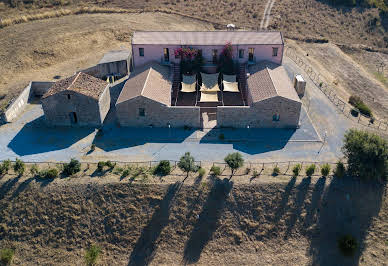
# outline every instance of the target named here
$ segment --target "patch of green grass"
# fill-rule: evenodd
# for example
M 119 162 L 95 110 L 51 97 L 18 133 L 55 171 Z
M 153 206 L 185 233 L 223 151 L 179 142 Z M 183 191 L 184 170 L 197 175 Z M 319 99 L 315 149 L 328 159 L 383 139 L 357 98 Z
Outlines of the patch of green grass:
M 96 245 L 92 245 L 86 250 L 85 259 L 87 265 L 89 266 L 96 265 L 98 258 L 101 252 L 101 248 Z
M 15 253 L 13 249 L 7 248 L 5 248 L 0 250 L 0 259 L 1 265 L 10 265 L 13 259 Z

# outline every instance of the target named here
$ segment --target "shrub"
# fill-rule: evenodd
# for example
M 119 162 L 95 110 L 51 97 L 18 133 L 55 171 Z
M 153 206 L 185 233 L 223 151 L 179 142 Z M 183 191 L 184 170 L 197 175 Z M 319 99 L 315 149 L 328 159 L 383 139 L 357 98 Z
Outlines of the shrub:
M 309 178 L 310 177 L 314 174 L 316 166 L 315 164 L 313 164 L 309 165 L 306 169 L 306 174 Z
M 336 165 L 336 167 L 334 171 L 334 175 L 339 178 L 343 178 L 345 175 L 346 171 L 344 163 L 340 161 L 338 161 Z
M 14 255 L 14 251 L 13 249 L 5 248 L 0 250 L 0 260 L 1 264 L 8 265 L 10 265 L 13 259 Z
M 77 160 L 73 158 L 72 158 L 70 162 L 71 163 L 68 163 L 64 164 L 64 168 L 63 170 L 64 174 L 68 175 L 69 176 L 78 173 L 81 169 L 81 163 Z
M 126 168 L 128 169 L 124 169 L 122 172 L 121 178 L 122 177 L 126 177 L 130 175 L 130 169 Z
M 221 170 L 219 166 L 217 166 L 213 165 L 210 170 L 211 174 L 215 176 L 219 176 L 221 174 Z
M 297 163 L 299 164 L 297 164 L 293 167 L 292 171 L 295 177 L 296 177 L 298 176 L 300 172 L 302 167 L 301 164 Z
M 254 170 L 253 173 L 253 178 L 255 178 L 259 176 L 259 172 L 256 170 Z
M 54 179 L 58 177 L 59 173 L 58 169 L 54 168 L 48 168 L 50 169 L 43 170 L 39 172 L 39 177 L 43 179 Z
M 388 143 L 386 140 L 375 134 L 363 131 L 351 129 L 346 132 L 345 137 L 344 144 L 342 148 L 343 153 L 347 159 L 348 163 L 348 173 L 356 177 L 368 179 L 386 179 L 388 172 Z
M 194 159 L 194 157 L 190 155 L 190 152 L 186 152 L 184 156 L 181 157 L 179 163 L 178 161 L 178 166 L 182 171 L 186 173 L 186 178 L 188 177 L 190 172 L 192 172 L 196 170 Z
M 163 176 L 170 174 L 171 170 L 170 162 L 167 160 L 163 160 L 159 162 L 159 163 L 154 170 L 154 174 L 158 175 Z
M 33 164 L 35 165 L 32 165 L 30 169 L 30 173 L 35 176 L 36 175 L 38 175 L 39 171 L 39 169 L 37 165 L 38 164 Z
M 360 97 L 352 95 L 349 99 L 349 103 L 358 109 L 360 112 L 361 113 L 369 117 L 372 117 L 372 113 L 369 107 L 364 103 Z
M 105 165 L 105 162 L 103 161 L 99 161 L 97 165 L 97 170 L 98 172 L 102 172 Z
M 0 166 L 0 174 L 4 174 L 8 173 L 9 170 L 11 165 L 11 161 L 8 159 L 4 161 L 3 162 Z
M 234 173 L 238 168 L 239 168 L 243 166 L 244 160 L 241 154 L 237 152 L 229 154 L 224 158 L 224 159 L 227 164 L 231 170 L 232 172 L 232 177 Z
M 245 170 L 245 174 L 248 175 L 250 173 L 251 169 L 250 168 L 246 168 Z
M 275 176 L 279 175 L 280 171 L 279 167 L 275 166 L 273 170 L 273 171 L 272 175 Z
M 352 256 L 355 252 L 357 250 L 358 246 L 357 240 L 352 236 L 350 235 L 344 235 L 338 239 L 338 247 L 344 256 Z
M 109 169 L 113 169 L 116 165 L 116 163 L 113 163 L 109 160 L 105 162 L 105 164 Z
M 86 263 L 86 264 L 91 266 L 92 265 L 96 265 L 96 263 L 101 252 L 101 248 L 95 245 L 91 245 L 86 251 L 85 257 Z
M 24 175 L 23 174 L 25 171 L 25 166 L 24 162 L 19 159 L 16 159 L 16 161 L 13 168 L 14 168 L 14 171 L 20 175 Z
M 198 173 L 199 177 L 203 177 L 204 176 L 206 172 L 204 168 L 199 168 Z
M 96 147 L 95 143 L 94 145 L 93 143 L 91 146 L 91 151 L 95 151 Z
M 327 164 L 323 164 L 321 168 L 321 172 L 322 176 L 327 177 L 329 174 L 331 169 L 330 165 L 326 163 Z

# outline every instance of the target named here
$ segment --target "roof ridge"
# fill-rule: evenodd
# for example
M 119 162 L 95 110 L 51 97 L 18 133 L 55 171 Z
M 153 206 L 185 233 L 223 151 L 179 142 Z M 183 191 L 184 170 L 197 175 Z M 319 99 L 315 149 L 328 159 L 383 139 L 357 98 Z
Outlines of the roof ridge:
M 141 92 L 140 95 L 144 96 L 143 91 L 144 93 L 144 88 L 145 88 L 148 82 L 151 71 L 153 69 L 152 66 L 150 66 L 148 72 L 147 76 L 145 81 Z
M 82 72 L 80 70 L 80 73 L 79 71 L 77 75 L 72 82 L 66 89 L 67 90 L 71 89 L 70 88 L 75 82 L 78 78 L 79 76 Z
M 266 69 L 270 78 L 272 86 L 275 90 L 276 94 L 277 95 L 279 96 L 278 90 L 277 90 L 274 82 L 272 77 L 270 69 L 269 70 L 268 66 L 266 66 Z

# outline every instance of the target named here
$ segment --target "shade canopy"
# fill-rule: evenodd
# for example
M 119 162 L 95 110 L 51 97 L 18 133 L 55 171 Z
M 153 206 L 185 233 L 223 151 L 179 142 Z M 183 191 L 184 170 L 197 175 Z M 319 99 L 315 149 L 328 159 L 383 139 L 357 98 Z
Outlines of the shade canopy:
M 187 84 L 183 82 L 182 83 L 182 87 L 181 92 L 189 93 L 196 92 L 196 83 L 188 84 Z
M 214 91 L 212 92 L 220 91 L 218 84 L 218 79 L 219 75 L 218 73 L 214 74 L 209 74 L 203 73 L 201 72 L 202 83 L 201 90 L 202 91 L 208 91 L 206 92 Z
M 226 92 L 239 92 L 238 83 L 236 82 L 231 82 L 223 81 L 224 88 L 223 91 Z
M 192 84 L 196 82 L 196 76 L 194 75 L 183 75 L 182 82 L 186 84 Z
M 209 92 L 201 92 L 201 95 L 200 102 L 219 102 L 218 95 L 218 93 L 213 91 Z
M 236 82 L 236 75 L 229 75 L 223 74 L 223 80 L 229 82 Z

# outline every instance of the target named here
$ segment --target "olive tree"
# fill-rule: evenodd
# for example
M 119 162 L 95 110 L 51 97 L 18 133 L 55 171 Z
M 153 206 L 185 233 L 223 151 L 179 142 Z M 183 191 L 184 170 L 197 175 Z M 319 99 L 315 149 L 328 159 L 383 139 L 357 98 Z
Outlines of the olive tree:
M 231 153 L 227 155 L 224 159 L 224 160 L 227 164 L 231 170 L 231 177 L 232 177 L 237 169 L 243 166 L 244 162 L 244 160 L 241 154 L 237 152 L 235 153 Z
M 186 175 L 185 179 L 188 178 L 190 172 L 192 172 L 196 171 L 195 160 L 193 156 L 191 156 L 190 152 L 186 152 L 180 159 L 179 163 L 178 161 L 178 166 L 182 171 L 186 173 Z
M 346 132 L 342 151 L 347 159 L 348 163 L 348 171 L 350 175 L 357 177 L 371 180 L 372 179 L 386 179 L 388 171 L 388 144 L 386 140 L 375 134 L 354 129 L 351 129 Z

